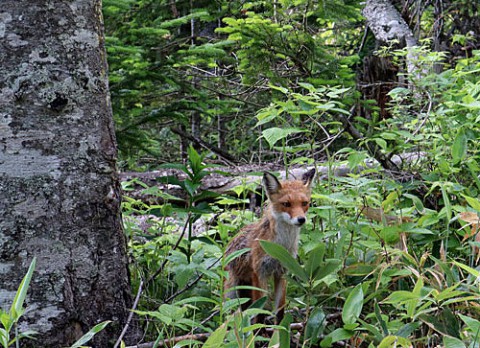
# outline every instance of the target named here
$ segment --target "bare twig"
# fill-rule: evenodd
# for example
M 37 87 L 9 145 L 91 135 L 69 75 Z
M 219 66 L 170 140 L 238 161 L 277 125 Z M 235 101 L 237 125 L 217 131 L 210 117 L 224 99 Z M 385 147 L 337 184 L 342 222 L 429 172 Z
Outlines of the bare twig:
M 123 339 L 123 338 L 127 332 L 134 314 L 134 312 L 138 305 L 141 293 L 142 293 L 143 287 L 143 280 L 141 280 L 134 302 L 134 303 L 131 309 L 125 325 L 122 330 L 122 331 L 116 342 L 113 348 L 117 348 L 121 343 Z

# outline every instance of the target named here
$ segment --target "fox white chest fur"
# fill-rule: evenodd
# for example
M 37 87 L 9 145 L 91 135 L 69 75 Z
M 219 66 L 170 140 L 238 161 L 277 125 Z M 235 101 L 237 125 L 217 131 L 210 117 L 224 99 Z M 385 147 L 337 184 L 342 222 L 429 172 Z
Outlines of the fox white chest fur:
M 275 219 L 275 236 L 273 242 L 281 245 L 287 249 L 292 256 L 296 257 L 298 249 L 298 244 L 300 232 L 301 227 L 294 225 L 288 223 L 284 221 L 282 217 L 280 217 Z

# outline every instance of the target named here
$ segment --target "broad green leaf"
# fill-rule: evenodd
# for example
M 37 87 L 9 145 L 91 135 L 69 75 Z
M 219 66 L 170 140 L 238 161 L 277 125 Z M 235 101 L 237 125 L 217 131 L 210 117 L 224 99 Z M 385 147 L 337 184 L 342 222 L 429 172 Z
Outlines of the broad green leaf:
M 364 298 L 363 291 L 361 284 L 358 284 L 350 293 L 347 298 L 344 305 L 342 312 L 342 320 L 345 325 L 354 324 L 360 316 L 363 306 L 363 302 Z
M 461 129 L 460 129 L 455 139 L 451 149 L 453 161 L 454 164 L 457 164 L 465 158 L 467 151 L 467 137 L 463 128 Z
M 10 314 L 12 318 L 17 322 L 23 312 L 23 306 L 31 279 L 36 265 L 36 258 L 33 259 L 26 274 L 22 280 L 20 285 L 17 291 L 11 307 Z
M 383 150 L 387 150 L 387 143 L 384 139 L 378 138 L 373 138 L 372 140 Z
M 420 327 L 421 323 L 419 322 L 410 322 L 412 323 L 408 323 L 400 328 L 396 333 L 396 336 L 404 337 L 407 338 L 416 330 Z
M 465 323 L 473 334 L 476 335 L 480 334 L 480 321 L 477 320 L 467 316 L 460 314 L 457 315 L 465 322 Z
M 380 343 L 377 348 L 384 348 L 401 347 L 408 348 L 412 347 L 412 345 L 411 341 L 406 338 L 398 336 L 386 336 Z
M 321 267 L 319 267 L 314 275 L 314 279 L 318 281 L 333 273 L 338 270 L 341 266 L 341 260 L 335 259 L 329 259 L 331 260 L 326 260 L 325 264 Z
M 315 308 L 308 319 L 306 326 L 305 335 L 305 339 L 308 339 L 310 341 L 317 339 L 317 338 L 321 332 L 322 327 L 326 324 L 326 316 L 321 308 Z
M 181 307 L 176 305 L 167 304 L 163 304 L 158 308 L 158 312 L 163 316 L 168 318 L 173 321 L 177 321 L 185 317 L 185 315 L 188 309 L 184 306 Z
M 311 278 L 316 270 L 322 265 L 325 252 L 325 244 L 321 243 L 323 244 L 320 244 L 309 252 L 308 253 L 307 259 L 305 265 L 305 270 L 310 277 Z
M 223 324 L 215 330 L 205 342 L 203 346 L 205 348 L 219 348 L 223 346 L 224 346 L 224 340 L 227 333 L 227 325 Z
M 307 282 L 308 280 L 308 276 L 305 271 L 300 265 L 290 254 L 284 247 L 278 244 L 272 242 L 261 240 L 260 243 L 265 252 L 276 259 L 286 268 L 292 273 L 300 278 L 302 281 Z
M 412 293 L 418 296 L 417 298 L 411 300 L 406 302 L 407 316 L 411 317 L 412 319 L 415 313 L 415 309 L 417 308 L 419 300 L 421 296 L 421 291 L 424 285 L 423 279 L 419 278 L 416 283 Z
M 446 336 L 444 336 L 443 339 L 443 343 L 445 348 L 466 348 L 465 344 L 459 339 L 454 337 Z
M 354 333 L 354 331 L 352 331 L 346 330 L 342 328 L 338 328 L 326 336 L 324 340 L 323 339 L 320 345 L 322 347 L 328 347 L 333 343 L 340 341 L 346 340 L 352 337 Z
M 256 127 L 267 123 L 275 119 L 279 114 L 278 110 L 272 107 L 268 107 L 268 108 L 260 110 L 260 112 L 256 114 L 256 119 L 257 117 L 258 121 L 255 126 Z
M 289 136 L 296 133 L 305 132 L 305 130 L 297 128 L 285 128 L 271 127 L 273 128 L 269 128 L 262 131 L 262 135 L 268 143 L 270 147 L 273 147 L 276 143 L 276 142 Z
M 250 298 L 235 298 L 233 299 L 227 300 L 223 302 L 223 308 L 224 312 L 228 312 L 232 310 L 236 309 L 241 305 L 250 301 Z
M 105 321 L 96 325 L 78 340 L 69 348 L 79 348 L 92 339 L 95 335 L 96 334 L 104 329 L 111 321 Z
M 462 195 L 470 206 L 474 209 L 480 212 L 480 201 L 479 199 L 470 197 L 465 195 Z
M 406 193 L 402 195 L 410 199 L 411 199 L 414 205 L 416 210 L 421 213 L 422 212 L 425 210 L 424 206 L 421 200 L 416 195 Z
M 405 303 L 408 301 L 418 299 L 421 297 L 419 295 L 408 291 L 401 290 L 399 291 L 395 291 L 384 300 L 381 302 L 385 303 L 389 303 L 391 304 L 398 303 Z

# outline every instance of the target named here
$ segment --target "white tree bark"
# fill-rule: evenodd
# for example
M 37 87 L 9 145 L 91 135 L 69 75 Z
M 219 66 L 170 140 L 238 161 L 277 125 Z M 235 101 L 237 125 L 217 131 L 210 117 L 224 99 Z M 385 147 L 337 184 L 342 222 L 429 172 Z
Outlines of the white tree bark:
M 7 309 L 32 258 L 37 256 L 37 265 L 27 300 L 26 321 L 21 323 L 20 330 L 31 329 L 41 332 L 36 341 L 24 341 L 21 347 L 61 347 L 68 346 L 94 325 L 103 320 L 112 320 L 113 324 L 96 338 L 96 347 L 107 347 L 125 321 L 130 304 L 129 283 L 126 260 L 125 242 L 121 226 L 119 203 L 120 197 L 115 165 L 116 146 L 109 100 L 105 54 L 102 29 L 101 0 L 2 0 L 0 11 L 0 306 Z
M 363 12 L 365 18 L 368 26 L 373 33 L 376 39 L 382 43 L 388 43 L 394 40 L 398 40 L 400 44 L 405 45 L 408 51 L 406 62 L 407 70 L 410 76 L 418 77 L 421 73 L 417 64 L 418 55 L 414 48 L 419 44 L 412 31 L 396 9 L 389 0 L 367 0 Z

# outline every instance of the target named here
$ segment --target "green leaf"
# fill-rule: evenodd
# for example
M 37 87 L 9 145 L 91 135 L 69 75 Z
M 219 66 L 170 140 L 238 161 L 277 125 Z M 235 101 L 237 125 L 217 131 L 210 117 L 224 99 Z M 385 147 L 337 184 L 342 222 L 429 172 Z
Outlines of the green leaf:
M 315 308 L 308 319 L 306 326 L 305 335 L 305 339 L 311 341 L 315 342 L 315 341 L 321 332 L 321 330 L 326 323 L 326 316 L 321 308 Z
M 364 297 L 362 287 L 359 283 L 350 293 L 345 302 L 342 312 L 342 320 L 345 325 L 355 324 L 360 315 L 362 310 Z
M 461 129 L 460 129 L 455 139 L 451 149 L 453 160 L 453 164 L 457 164 L 465 158 L 467 151 L 467 137 L 463 128 Z
M 308 276 L 305 271 L 300 265 L 284 247 L 278 244 L 268 241 L 260 240 L 260 243 L 265 252 L 276 259 L 286 268 L 292 273 L 300 278 L 302 281 L 307 282 L 308 280 Z
M 321 343 L 321 347 L 328 347 L 333 343 L 340 341 L 346 340 L 352 337 L 354 333 L 354 331 L 344 330 L 346 329 L 341 328 L 337 328 L 332 332 L 326 336 L 326 337 Z
M 480 212 L 480 201 L 478 199 L 467 196 L 462 194 L 462 195 L 470 206 L 474 209 Z
M 7 332 L 11 332 L 10 331 L 12 327 L 15 322 L 14 318 L 12 318 L 10 314 L 0 308 L 0 321 Z
M 448 193 L 446 189 L 446 185 L 442 183 L 441 187 L 441 191 L 444 204 L 444 208 L 445 210 L 448 223 L 451 221 L 452 217 L 452 208 Z
M 104 329 L 111 321 L 105 321 L 96 325 L 78 340 L 69 348 L 79 348 L 92 339 L 95 335 L 96 334 Z
M 407 291 L 402 290 L 398 291 L 395 291 L 389 296 L 384 300 L 381 302 L 385 303 L 389 303 L 391 304 L 398 303 L 406 303 L 407 301 L 419 299 L 420 295 Z
M 23 306 L 31 279 L 36 265 L 36 258 L 33 259 L 26 274 L 22 280 L 20 285 L 17 291 L 10 310 L 10 314 L 13 319 L 17 321 L 23 313 Z
M 175 303 L 177 306 L 186 304 L 191 303 L 196 303 L 203 302 L 216 304 L 219 303 L 215 300 L 211 298 L 199 296 L 195 296 L 193 297 L 189 297 L 179 301 L 175 302 Z
M 275 331 L 279 333 L 279 346 L 282 347 L 286 347 L 290 346 L 291 339 L 290 335 L 291 337 L 290 325 L 293 321 L 292 315 L 290 313 L 286 313 L 285 317 L 283 319 L 280 324 L 284 329 L 285 330 L 277 330 Z
M 477 320 L 467 316 L 460 314 L 457 315 L 465 322 L 471 332 L 475 335 L 479 335 L 480 333 L 480 322 Z
M 380 343 L 377 348 L 382 348 L 401 347 L 408 348 L 412 347 L 411 341 L 403 337 L 397 336 L 386 336 Z
M 248 248 L 242 248 L 244 249 L 237 250 L 233 252 L 225 257 L 224 264 L 227 265 L 232 261 L 241 255 L 242 255 L 250 251 L 252 249 Z
M 424 285 L 423 279 L 419 278 L 416 283 L 412 293 L 418 296 L 419 297 L 406 302 L 407 316 L 411 317 L 412 319 L 415 314 L 415 309 L 417 308 L 421 294 L 422 289 Z
M 321 243 L 323 244 L 320 244 L 309 252 L 308 255 L 305 265 L 305 270 L 310 277 L 311 278 L 312 278 L 316 270 L 322 265 L 325 252 L 325 244 Z
M 227 333 L 227 325 L 223 324 L 214 331 L 211 335 L 205 342 L 203 345 L 204 348 L 219 348 L 224 346 L 224 340 Z
M 387 143 L 384 139 L 378 138 L 373 138 L 372 140 L 383 150 L 387 150 Z
M 277 90 L 284 94 L 287 94 L 288 93 L 288 89 L 284 87 L 278 86 L 277 86 L 270 84 L 269 87 L 275 90 Z
M 314 275 L 314 279 L 318 281 L 333 273 L 339 269 L 341 265 L 341 260 L 335 259 L 329 259 L 331 260 L 327 260 L 323 266 L 318 268 L 315 274 Z
M 445 348 L 466 348 L 465 344 L 460 340 L 457 338 L 452 337 L 448 336 L 444 336 L 443 339 L 443 343 Z
M 421 213 L 425 210 L 424 206 L 421 200 L 417 196 L 410 194 L 406 193 L 402 195 L 410 199 L 411 199 L 414 205 L 416 210 Z
M 258 113 L 257 113 L 256 117 L 258 121 L 255 126 L 256 127 L 267 123 L 273 120 L 277 117 L 278 117 L 278 110 L 272 107 L 268 107 L 268 108 L 263 109 Z
M 389 334 L 389 331 L 387 325 L 385 321 L 382 317 L 381 313 L 380 308 L 377 302 L 375 300 L 374 306 L 374 310 L 375 316 L 381 327 L 383 332 L 384 337 L 385 336 Z
M 302 129 L 296 128 L 282 128 L 274 127 L 272 128 L 266 129 L 262 131 L 262 135 L 269 144 L 270 147 L 273 147 L 276 143 L 278 141 L 287 137 L 292 134 L 303 132 L 307 131 Z
M 9 334 L 7 331 L 7 330 L 0 328 L 0 343 L 4 348 L 8 348 L 9 344 L 9 339 L 10 341 Z
M 463 269 L 472 275 L 475 279 L 479 279 L 480 277 L 480 272 L 475 269 L 472 268 L 466 265 L 456 261 L 453 261 L 453 262 L 456 266 L 461 268 Z

